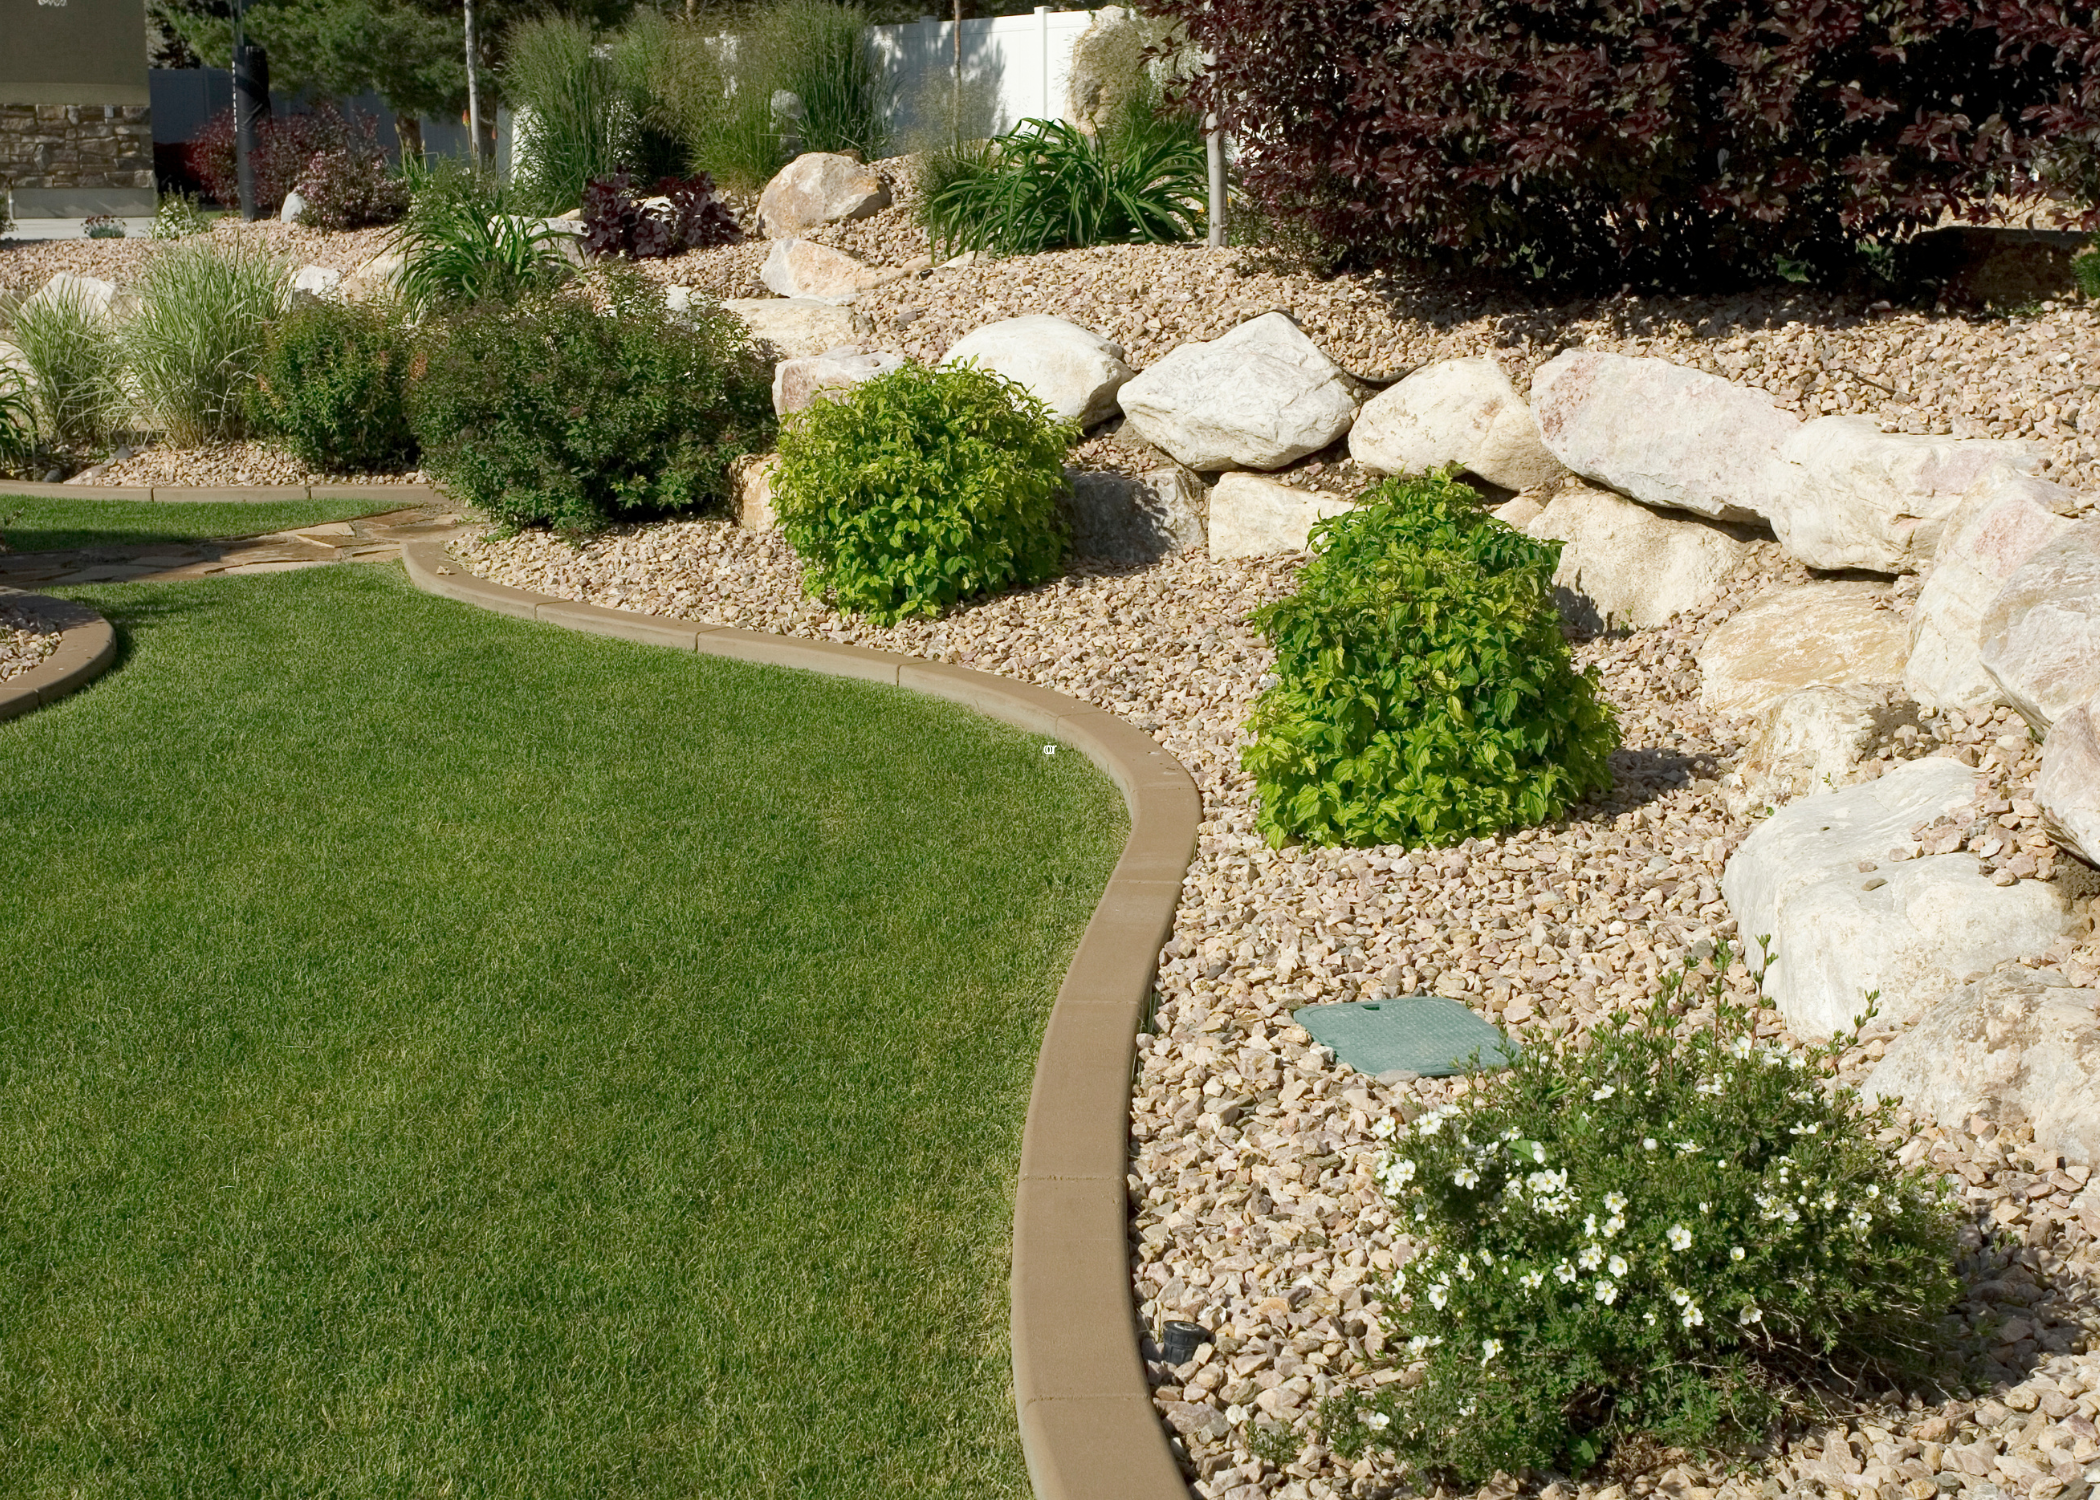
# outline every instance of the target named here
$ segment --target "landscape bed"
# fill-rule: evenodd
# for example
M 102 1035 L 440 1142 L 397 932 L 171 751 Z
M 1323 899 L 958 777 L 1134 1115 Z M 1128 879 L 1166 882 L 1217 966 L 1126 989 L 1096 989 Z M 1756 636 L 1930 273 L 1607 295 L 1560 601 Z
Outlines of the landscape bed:
M 216 1472 L 254 1489 L 520 1493 L 1025 1494 L 1005 1352 L 1007 1243 L 1021 1122 L 1043 1018 L 1126 827 L 1115 791 L 1079 756 L 915 696 L 534 627 L 411 593 L 395 569 L 335 567 L 262 578 L 69 589 L 120 626 L 126 656 L 100 685 L 0 729 L 0 962 L 11 977 L 0 1011 L 9 1254 L 0 1258 L 0 1456 L 15 1488 L 180 1487 Z

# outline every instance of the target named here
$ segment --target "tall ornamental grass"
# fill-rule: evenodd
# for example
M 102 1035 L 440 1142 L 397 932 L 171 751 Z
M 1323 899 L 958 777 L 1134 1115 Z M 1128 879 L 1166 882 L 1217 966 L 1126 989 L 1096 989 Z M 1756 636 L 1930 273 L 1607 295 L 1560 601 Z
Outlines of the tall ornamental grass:
M 139 286 L 142 308 L 122 330 L 121 346 L 141 410 L 178 446 L 239 439 L 249 432 L 246 397 L 264 357 L 270 324 L 285 310 L 289 287 L 289 265 L 276 256 L 232 242 L 202 237 L 166 245 L 149 261 Z
M 612 175 L 621 167 L 624 139 L 633 135 L 632 113 L 624 106 L 619 77 L 610 49 L 601 49 L 587 23 L 562 16 L 526 21 L 511 34 L 503 78 L 505 89 L 528 124 L 515 190 L 520 204 L 540 213 L 563 213 L 580 203 L 587 182 Z
M 9 338 L 20 349 L 45 435 L 62 447 L 82 450 L 102 444 L 119 421 L 123 406 L 122 357 L 115 323 L 106 306 L 85 287 L 75 283 L 47 289 L 29 298 L 15 312 Z

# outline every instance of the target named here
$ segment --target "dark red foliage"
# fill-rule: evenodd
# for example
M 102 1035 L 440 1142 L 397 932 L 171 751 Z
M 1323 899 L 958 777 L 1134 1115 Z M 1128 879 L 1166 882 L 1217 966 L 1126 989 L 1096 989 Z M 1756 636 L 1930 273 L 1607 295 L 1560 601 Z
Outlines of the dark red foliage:
M 260 123 L 255 164 L 257 212 L 274 214 L 305 172 L 308 162 L 317 152 L 346 147 L 350 142 L 350 132 L 340 114 L 330 108 L 306 115 L 274 116 Z M 191 172 L 221 206 L 231 208 L 238 204 L 234 118 L 231 108 L 215 116 L 188 148 Z
M 1156 0 L 1150 9 L 1178 19 L 1218 63 L 1195 91 L 1240 142 L 1245 186 L 1270 212 L 1297 219 L 1360 262 L 1401 255 L 1505 269 L 1556 282 L 1689 284 L 1845 268 L 1864 244 L 1890 244 L 1948 212 L 1979 219 L 1991 197 L 2028 197 L 2053 184 L 2093 203 L 2095 142 L 2100 140 L 2100 37 L 2094 5 L 2040 0 Z
M 732 214 L 713 196 L 712 178 L 704 172 L 685 179 L 666 177 L 657 182 L 656 196 L 668 199 L 668 207 L 639 201 L 633 197 L 630 177 L 622 173 L 588 182 L 582 204 L 586 249 L 596 257 L 623 256 L 636 259 L 667 257 L 688 250 L 730 243 L 740 236 Z
M 299 222 L 323 229 L 347 230 L 397 221 L 409 206 L 409 189 L 405 180 L 392 174 L 372 121 L 354 117 L 344 128 L 342 144 L 316 151 L 308 160 L 296 186 L 306 205 Z

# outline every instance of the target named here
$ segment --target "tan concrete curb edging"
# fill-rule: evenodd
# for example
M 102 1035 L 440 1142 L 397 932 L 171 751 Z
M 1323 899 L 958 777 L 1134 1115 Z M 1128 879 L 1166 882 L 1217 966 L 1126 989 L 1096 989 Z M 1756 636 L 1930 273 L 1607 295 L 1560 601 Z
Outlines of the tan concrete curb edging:
M 219 487 L 201 486 L 103 486 L 0 480 L 0 495 L 40 498 L 110 500 L 168 503 L 263 503 L 313 499 L 373 499 L 403 505 L 446 503 L 446 496 L 429 485 L 296 485 Z
M 117 644 L 114 629 L 99 613 L 81 605 L 43 595 L 0 589 L 0 599 L 31 600 L 42 606 L 61 626 L 60 644 L 53 654 L 25 673 L 0 682 L 0 721 L 17 717 L 70 694 L 102 674 L 116 658 Z
M 436 541 L 411 541 L 401 549 L 408 576 L 418 589 L 519 618 L 720 656 L 885 683 L 966 705 L 989 717 L 1063 741 L 1087 756 L 1118 785 L 1131 815 L 1131 833 L 1058 992 L 1039 1053 L 1023 1139 L 1012 1248 L 1011 1333 L 1014 1384 L 1024 1453 L 1037 1500 L 1186 1500 L 1188 1492 L 1152 1401 L 1137 1343 L 1129 1271 L 1126 1182 L 1135 1033 L 1146 1018 L 1160 950 L 1169 938 L 1185 872 L 1194 855 L 1201 812 L 1197 788 L 1179 761 L 1121 718 L 1073 698 L 995 675 L 899 654 L 612 610 L 519 590 L 473 576 Z

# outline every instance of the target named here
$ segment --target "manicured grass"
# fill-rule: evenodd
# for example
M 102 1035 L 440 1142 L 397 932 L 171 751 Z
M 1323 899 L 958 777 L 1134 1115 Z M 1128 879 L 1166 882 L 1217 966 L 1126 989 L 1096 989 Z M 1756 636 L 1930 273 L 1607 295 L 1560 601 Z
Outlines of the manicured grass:
M 12 552 L 36 552 L 96 546 L 134 545 L 256 535 L 352 518 L 398 508 L 398 502 L 339 500 L 244 503 L 173 502 L 49 499 L 0 494 L 0 538 Z
M 0 1492 L 16 1495 L 839 1497 L 1025 1494 L 1004 1342 L 1011 1194 L 1032 1060 L 1057 982 L 1127 830 L 1120 801 L 1080 755 L 906 693 L 565 633 L 413 594 L 395 568 L 341 567 L 251 578 L 69 589 L 120 624 L 126 656 L 77 697 L 0 726 Z

